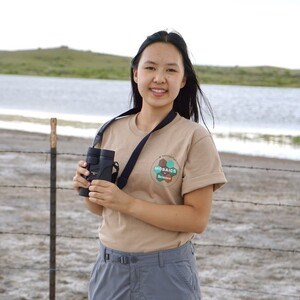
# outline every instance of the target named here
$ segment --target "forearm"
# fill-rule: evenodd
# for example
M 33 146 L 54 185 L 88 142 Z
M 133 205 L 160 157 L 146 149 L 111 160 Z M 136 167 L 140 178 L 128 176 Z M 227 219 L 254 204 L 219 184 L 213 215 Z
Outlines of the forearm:
M 140 199 L 135 198 L 121 190 L 113 183 L 101 180 L 96 180 L 91 183 L 89 197 L 88 201 L 101 206 L 130 215 L 144 222 L 163 229 L 172 231 L 200 233 L 203 232 L 208 222 L 211 208 L 213 186 L 209 186 L 195 190 L 184 195 L 183 204 L 182 205 L 160 204 L 150 202 Z
M 182 232 L 187 232 L 200 233 L 204 231 L 207 225 L 208 221 L 208 217 L 204 214 L 199 214 L 192 206 L 186 205 L 163 205 L 152 203 L 145 201 L 137 199 L 133 199 L 130 209 L 129 214 L 134 217 L 147 223 L 166 230 Z

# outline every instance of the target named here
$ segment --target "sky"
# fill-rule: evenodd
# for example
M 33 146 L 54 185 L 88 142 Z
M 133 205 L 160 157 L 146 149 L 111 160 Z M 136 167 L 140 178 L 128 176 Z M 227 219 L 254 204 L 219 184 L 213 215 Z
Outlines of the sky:
M 146 37 L 159 30 L 175 30 L 183 36 L 189 48 L 191 60 L 194 64 L 203 65 L 226 66 L 271 66 L 295 69 L 300 69 L 300 0 L 148 0 L 31 0 L 1 0 L 0 5 L 0 50 L 18 50 L 44 48 L 51 48 L 65 46 L 75 49 L 133 57 Z

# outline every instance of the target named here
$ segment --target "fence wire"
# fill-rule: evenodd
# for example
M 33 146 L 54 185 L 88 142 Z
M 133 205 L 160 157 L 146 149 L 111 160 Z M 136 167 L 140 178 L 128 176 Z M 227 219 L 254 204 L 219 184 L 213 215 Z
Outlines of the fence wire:
M 212 244 L 202 243 L 198 243 L 195 245 L 202 247 L 209 247 L 228 248 L 232 248 L 248 250 L 255 250 L 273 252 L 280 252 L 287 253 L 300 254 L 300 250 L 298 249 L 285 249 L 273 248 L 269 247 L 267 248 L 261 247 L 257 247 L 245 245 L 240 245 Z M 4 231 L 0 231 L 1 236 L 2 235 L 24 235 L 39 236 L 50 237 L 50 233 L 30 232 L 24 232 Z M 77 239 L 98 240 L 98 237 L 84 236 L 68 235 L 60 234 L 56 234 L 56 237 L 63 238 Z
M 227 248 L 231 248 L 247 250 L 274 252 L 278 252 L 296 255 L 300 254 L 300 249 L 285 249 L 266 247 L 258 247 L 246 245 L 215 244 L 201 243 L 197 243 L 197 247 Z M 272 293 L 247 289 L 237 288 L 233 288 L 224 286 L 210 285 L 204 283 L 200 286 L 204 288 L 230 291 L 234 293 L 245 293 L 255 295 L 263 295 L 275 297 L 287 297 L 300 299 L 299 295 L 276 293 Z M 89 274 L 90 270 L 82 270 L 67 268 L 69 269 L 58 267 L 54 269 L 29 266 L 27 267 L 17 267 L 5 265 L 0 265 L 0 269 L 9 271 L 10 270 L 14 271 L 27 270 L 47 272 L 60 272 Z M 299 208 L 300 205 L 281 203 L 263 203 L 252 201 L 244 201 L 232 199 L 225 199 L 217 198 L 213 200 L 218 202 L 233 203 L 260 206 L 273 206 L 291 208 Z M 233 165 L 223 164 L 223 168 L 233 168 L 240 169 L 259 170 L 269 172 L 281 172 L 300 173 L 300 170 L 296 169 L 273 168 L 265 167 L 253 166 Z M 37 236 L 41 236 L 50 238 L 50 233 L 38 232 L 27 232 L 5 231 L 0 231 L 0 235 L 14 235 Z M 50 186 L 28 185 L 15 185 L 1 184 L 0 188 L 15 189 L 50 189 Z M 51 155 L 50 151 L 25 151 L 13 150 L 9 151 L 5 150 L 0 150 L 2 154 L 8 153 L 40 155 Z M 97 237 L 56 234 L 55 236 L 59 238 L 79 239 L 96 240 L 99 238 Z M 60 156 L 64 156 L 85 157 L 85 154 L 60 152 L 55 155 Z M 73 188 L 69 187 L 57 186 L 56 190 L 66 190 L 73 191 Z
M 235 168 L 242 169 L 259 170 L 268 171 L 283 172 L 300 173 L 300 169 L 293 169 L 275 168 L 252 166 L 234 165 L 226 164 L 221 165 L 225 168 Z M 42 154 L 51 155 L 50 151 L 36 151 L 6 150 L 0 150 L 0 153 L 6 153 L 27 154 Z M 61 152 L 57 152 L 56 155 L 59 156 L 67 156 L 84 157 L 87 155 L 85 154 L 79 153 Z
M 257 206 L 272 206 L 298 208 L 300 208 L 300 205 L 292 204 L 287 204 L 279 202 L 277 203 L 266 203 L 243 200 L 227 199 L 222 199 L 214 198 L 214 201 L 219 202 L 237 203 L 242 204 L 249 204 Z M 50 189 L 50 186 L 42 186 L 34 185 L 30 186 L 24 185 L 0 185 L 0 188 L 17 189 Z M 55 190 L 65 190 L 74 191 L 74 189 L 73 188 L 57 186 Z

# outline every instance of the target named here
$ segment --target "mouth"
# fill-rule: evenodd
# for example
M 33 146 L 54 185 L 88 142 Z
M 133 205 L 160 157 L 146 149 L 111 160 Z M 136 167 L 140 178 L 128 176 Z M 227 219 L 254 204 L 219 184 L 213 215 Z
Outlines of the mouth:
M 150 88 L 151 92 L 155 95 L 158 96 L 160 96 L 164 95 L 167 91 L 166 89 L 156 88 Z

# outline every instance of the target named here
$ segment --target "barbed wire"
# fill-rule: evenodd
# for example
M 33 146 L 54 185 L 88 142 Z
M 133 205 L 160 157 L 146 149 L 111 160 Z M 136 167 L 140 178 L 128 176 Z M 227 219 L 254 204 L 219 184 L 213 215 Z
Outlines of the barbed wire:
M 296 208 L 300 208 L 300 205 L 292 204 L 287 204 L 279 202 L 280 203 L 264 203 L 251 201 L 243 200 L 226 199 L 222 199 L 214 198 L 213 201 L 222 202 L 236 203 L 243 204 L 249 204 L 257 206 L 270 206 L 287 207 Z
M 265 167 L 249 166 L 231 165 L 222 164 L 222 167 L 229 168 L 249 169 L 257 170 L 270 171 L 287 172 L 291 172 L 300 173 L 300 170 L 292 169 L 274 168 Z M 299 164 L 300 166 L 300 163 Z
M 5 265 L 0 265 L 0 269 L 11 270 L 27 270 L 36 271 L 53 272 L 62 272 L 83 273 L 87 274 L 91 271 L 84 270 L 72 269 L 66 269 L 58 267 L 58 268 L 53 269 L 49 268 L 33 267 L 17 267 Z
M 0 150 L 0 153 L 7 153 L 24 154 L 44 154 L 49 155 L 52 153 L 49 151 L 33 151 L 15 150 Z M 86 156 L 86 154 L 78 153 L 59 152 L 58 152 L 54 155 L 60 156 L 58 155 L 75 156 Z
M 49 151 L 32 151 L 16 150 L 0 150 L 0 153 L 11 153 L 22 154 L 20 153 L 25 154 L 51 154 L 51 152 Z
M 197 243 L 196 246 L 199 247 L 233 248 L 243 250 L 249 250 L 275 252 L 296 254 L 297 256 L 300 252 L 300 250 L 296 249 L 288 249 L 257 247 L 245 245 L 241 245 L 211 244 L 206 243 L 202 244 Z M 219 286 L 215 286 L 202 284 L 203 287 L 214 289 L 226 290 L 237 293 L 243 293 L 283 297 L 300 298 L 299 295 L 294 295 L 275 293 L 271 293 L 246 289 L 235 288 Z M 86 270 L 70 269 L 59 268 L 54 269 L 46 268 L 39 268 L 17 267 L 0 265 L 0 270 L 29 270 L 51 272 L 61 272 L 82 273 L 87 274 L 90 272 Z M 295 208 L 299 208 L 299 205 L 280 203 L 262 203 L 251 201 L 245 201 L 230 199 L 224 199 L 218 198 L 213 200 L 220 202 L 235 203 L 259 206 L 274 206 Z M 300 173 L 300 170 L 279 168 L 274 168 L 255 166 L 245 166 L 239 165 L 223 164 L 223 168 L 231 168 L 255 170 L 281 172 Z M 29 235 L 46 237 L 50 237 L 50 233 L 32 232 L 16 232 L 0 231 L 0 235 Z M 51 155 L 51 151 L 26 151 L 16 150 L 10 151 L 4 150 L 0 150 L 0 153 L 32 154 Z M 25 185 L 0 185 L 0 188 L 13 188 L 36 189 L 50 189 L 50 186 L 45 186 L 33 185 L 29 186 Z M 98 240 L 98 237 L 69 235 L 61 234 L 56 234 L 56 237 L 60 238 L 83 239 Z M 61 152 L 57 152 L 56 156 L 66 156 L 85 157 L 87 154 Z M 57 186 L 56 190 L 73 190 L 73 188 L 69 187 Z
M 285 207 L 296 208 L 300 208 L 300 205 L 292 204 L 280 203 L 282 202 L 276 203 L 266 203 L 258 202 L 243 200 L 226 199 L 222 199 L 214 198 L 214 201 L 219 202 L 237 203 L 242 204 L 248 204 L 258 206 L 270 206 Z M 29 189 L 50 189 L 50 186 L 42 186 L 34 185 L 30 186 L 24 185 L 0 185 L 0 188 L 11 188 L 22 189 L 20 188 Z M 55 188 L 58 190 L 65 190 L 74 191 L 74 189 L 70 187 L 66 187 L 58 186 Z
M 29 186 L 25 185 L 0 185 L 0 188 L 16 188 L 33 189 L 50 189 L 50 186 L 41 186 L 33 185 Z M 63 187 L 58 186 L 57 185 L 56 190 L 74 190 L 73 188 Z
M 299 299 L 300 295 L 285 294 L 277 293 L 271 293 L 263 291 L 258 291 L 245 289 L 233 288 L 216 286 L 201 284 L 202 287 L 210 288 L 214 289 L 229 290 L 227 291 L 246 293 L 244 292 L 251 294 L 258 294 L 272 296 L 288 297 L 295 298 Z
M 251 166 L 233 165 L 227 164 L 223 164 L 221 165 L 225 168 L 233 168 L 246 169 L 255 170 L 272 171 L 285 172 L 300 173 L 300 170 L 296 169 L 273 168 L 267 167 Z M 33 151 L 13 150 L 0 150 L 0 153 L 7 153 L 26 154 L 45 154 L 49 155 L 52 153 L 49 151 Z M 56 155 L 58 156 L 62 155 L 69 156 L 77 156 L 84 157 L 87 155 L 85 154 L 80 153 L 62 152 L 57 152 Z
M 300 254 L 300 250 L 296 249 L 289 249 L 271 248 L 257 247 L 245 245 L 233 245 L 217 244 L 199 243 L 195 243 L 196 247 L 212 247 L 227 248 L 231 248 L 249 250 L 255 250 L 273 252 L 280 252 L 287 253 Z M 20 232 L 4 231 L 0 231 L 0 234 L 7 235 L 27 235 L 40 236 L 49 237 L 51 233 L 31 232 Z M 57 234 L 54 236 L 61 238 L 82 239 L 94 240 L 98 240 L 98 237 L 84 236 L 67 235 L 63 234 Z
M 263 251 L 276 252 L 291 253 L 296 254 L 294 253 L 300 254 L 300 250 L 296 249 L 286 249 L 270 248 L 272 247 L 266 248 L 262 247 L 258 247 L 243 245 L 233 245 L 215 244 L 198 244 L 197 242 L 197 246 L 206 247 L 212 247 L 227 248 L 231 248 L 249 250 L 256 250 Z

